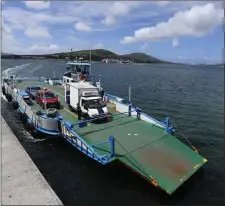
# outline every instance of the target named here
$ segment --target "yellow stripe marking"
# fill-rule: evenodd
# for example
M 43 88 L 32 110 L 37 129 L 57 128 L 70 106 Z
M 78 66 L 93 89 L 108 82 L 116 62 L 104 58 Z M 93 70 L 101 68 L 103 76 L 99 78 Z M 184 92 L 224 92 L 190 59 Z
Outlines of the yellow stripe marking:
M 69 113 L 77 118 L 78 118 L 77 115 L 76 115 L 65 108 L 63 109 L 65 110 Z M 87 125 L 90 126 L 92 126 L 88 123 Z
M 200 165 L 198 164 L 194 166 L 194 169 L 198 168 Z

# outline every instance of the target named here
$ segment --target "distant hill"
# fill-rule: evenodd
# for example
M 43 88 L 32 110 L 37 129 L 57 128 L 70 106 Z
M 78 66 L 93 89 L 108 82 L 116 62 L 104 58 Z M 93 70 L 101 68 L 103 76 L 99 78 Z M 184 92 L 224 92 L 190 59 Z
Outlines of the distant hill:
M 151 56 L 144 53 L 134 53 L 122 55 L 117 54 L 111 51 L 102 49 L 93 49 L 95 50 L 91 50 L 91 55 L 92 61 L 100 61 L 103 59 L 108 59 L 106 58 L 117 60 L 128 60 L 135 63 L 172 63 L 170 62 L 164 61 Z M 75 59 L 77 57 L 83 57 L 84 60 L 88 60 L 89 62 L 90 56 L 90 50 L 81 50 L 77 51 L 67 52 L 50 54 L 36 55 L 17 55 L 13 54 L 1 53 L 2 58 L 46 58 L 61 59 L 65 59 L 66 57 Z
M 112 52 L 108 50 L 100 49 L 94 49 L 96 50 L 91 50 L 91 54 L 92 60 L 96 61 L 100 61 L 105 58 L 121 59 L 125 60 L 129 60 L 135 63 L 171 63 L 156 58 L 151 56 L 144 53 L 134 53 L 122 55 L 117 54 Z M 84 59 L 88 59 L 90 55 L 90 50 L 78 50 L 80 51 L 75 51 L 63 53 L 58 53 L 53 55 L 58 55 L 61 57 L 59 58 L 72 57 L 70 56 L 77 57 L 81 57 L 81 55 Z
M 137 63 L 168 63 L 168 62 L 161 60 L 151 56 L 144 53 L 133 53 L 129 54 L 121 55 L 119 56 L 124 59 L 129 59 L 134 62 Z

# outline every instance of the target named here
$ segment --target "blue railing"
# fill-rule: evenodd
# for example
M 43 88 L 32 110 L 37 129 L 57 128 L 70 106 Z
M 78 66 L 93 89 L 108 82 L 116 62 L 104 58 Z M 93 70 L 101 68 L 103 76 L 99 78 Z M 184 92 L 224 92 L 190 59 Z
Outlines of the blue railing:
M 135 109 L 135 111 L 139 110 L 139 113 L 144 116 L 150 119 L 155 122 L 156 122 L 155 125 L 158 124 L 165 128 L 165 130 L 167 133 L 171 133 L 175 132 L 175 129 L 171 126 L 170 128 L 169 123 L 169 117 L 166 117 L 164 121 L 162 122 L 159 121 L 147 114 L 143 112 L 142 111 L 141 109 L 137 107 L 133 107 L 132 104 L 124 104 L 123 102 L 119 101 L 118 102 L 118 98 L 123 100 L 123 98 L 120 98 L 116 96 L 106 93 L 105 95 L 111 100 L 115 101 L 120 104 L 128 106 L 128 109 L 131 105 L 131 109 Z
M 71 143 L 74 146 L 84 153 L 85 153 L 90 157 L 94 159 L 95 159 L 103 164 L 107 164 L 108 163 L 110 158 L 114 155 L 114 152 L 110 154 L 110 157 L 109 157 L 106 155 L 100 155 L 95 151 L 93 147 L 92 147 L 79 136 L 71 127 L 69 122 L 64 123 L 63 121 L 61 122 L 71 134 L 81 142 L 81 144 L 80 146 L 72 140 L 74 139 L 72 138 L 70 138 L 65 135 L 63 135 L 65 139 Z M 114 143 L 112 139 L 112 137 L 110 137 L 110 141 L 112 145 L 112 146 L 114 150 Z M 87 149 L 86 150 L 85 152 L 83 149 L 83 145 L 85 145 Z M 89 149 L 91 152 L 91 153 L 88 151 Z M 112 152 L 112 149 L 111 150 Z

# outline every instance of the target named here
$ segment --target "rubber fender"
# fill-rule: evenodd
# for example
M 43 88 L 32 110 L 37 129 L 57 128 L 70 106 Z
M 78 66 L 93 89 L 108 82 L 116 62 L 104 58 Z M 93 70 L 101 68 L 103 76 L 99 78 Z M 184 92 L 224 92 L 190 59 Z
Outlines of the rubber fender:
M 6 91 L 5 86 L 2 86 L 2 94 L 5 95 L 6 95 Z
M 6 93 L 5 96 L 8 101 L 8 93 Z
M 24 113 L 21 114 L 21 119 L 23 124 L 26 124 L 28 120 L 27 115 Z
M 7 97 L 8 102 L 11 102 L 12 100 L 12 95 L 10 94 L 7 95 L 8 99 Z
M 18 102 L 13 102 L 12 105 L 14 110 L 17 110 L 19 106 Z

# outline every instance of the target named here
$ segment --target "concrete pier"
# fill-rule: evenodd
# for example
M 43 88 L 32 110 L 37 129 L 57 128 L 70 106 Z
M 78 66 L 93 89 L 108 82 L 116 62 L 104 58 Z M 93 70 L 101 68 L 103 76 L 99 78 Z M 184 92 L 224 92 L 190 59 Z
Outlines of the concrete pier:
M 1 125 L 2 147 L 2 178 L 1 188 L 2 190 L 1 205 L 63 205 L 58 197 L 49 185 L 31 159 L 26 152 L 9 127 L 1 116 Z

